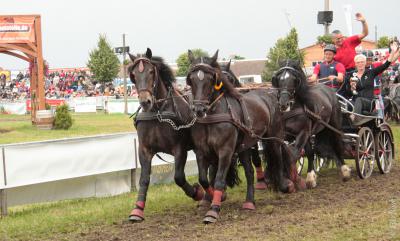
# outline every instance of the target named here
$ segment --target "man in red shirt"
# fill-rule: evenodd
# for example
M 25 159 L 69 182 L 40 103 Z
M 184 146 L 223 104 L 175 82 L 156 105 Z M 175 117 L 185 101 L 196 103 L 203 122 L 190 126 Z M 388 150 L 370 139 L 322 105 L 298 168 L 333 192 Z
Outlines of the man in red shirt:
M 346 73 L 354 71 L 355 67 L 354 58 L 356 54 L 355 48 L 360 44 L 362 39 L 363 39 L 367 36 L 369 32 L 368 30 L 368 26 L 364 17 L 361 13 L 356 13 L 356 20 L 362 22 L 362 34 L 355 35 L 345 38 L 339 30 L 332 31 L 332 38 L 333 42 L 336 46 L 337 52 L 334 58 L 337 61 L 341 63 L 345 66 Z
M 327 44 L 324 49 L 324 62 L 315 66 L 313 74 L 310 78 L 310 82 L 314 83 L 318 82 L 323 83 L 335 91 L 338 89 L 343 81 L 345 72 L 345 67 L 340 63 L 334 60 L 334 57 L 336 53 L 336 47 L 332 44 Z

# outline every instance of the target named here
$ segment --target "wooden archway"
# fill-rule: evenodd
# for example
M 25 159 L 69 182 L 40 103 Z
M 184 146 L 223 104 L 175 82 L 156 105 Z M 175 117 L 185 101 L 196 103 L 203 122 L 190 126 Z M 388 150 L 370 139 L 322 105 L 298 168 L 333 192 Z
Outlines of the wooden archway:
M 33 123 L 37 125 L 36 114 L 36 110 L 45 110 L 44 67 L 42 49 L 41 17 L 40 15 L 0 15 L 0 53 L 5 54 L 19 58 L 28 62 L 31 69 L 30 83 L 31 95 L 31 114 Z

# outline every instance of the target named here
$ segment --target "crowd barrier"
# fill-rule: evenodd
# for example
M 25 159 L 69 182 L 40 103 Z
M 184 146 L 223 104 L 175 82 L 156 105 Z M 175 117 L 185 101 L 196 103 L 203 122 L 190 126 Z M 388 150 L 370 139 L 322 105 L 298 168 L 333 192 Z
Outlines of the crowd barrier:
M 50 105 L 61 105 L 59 104 L 67 103 L 72 111 L 79 113 L 92 113 L 98 110 L 104 110 L 110 113 L 124 113 L 124 108 L 125 104 L 123 99 L 117 99 L 112 96 L 100 96 L 96 97 L 79 97 L 63 100 L 65 99 L 46 99 L 46 103 Z M 24 100 L 20 101 L 0 101 L 0 108 L 4 109 L 5 113 L 12 114 L 22 115 L 26 114 L 30 111 L 31 105 L 30 100 Z M 138 109 L 139 105 L 138 99 L 134 98 L 134 99 L 129 98 L 127 102 L 128 104 L 128 113 L 133 113 Z
M 7 207 L 18 205 L 78 198 L 110 196 L 128 192 L 136 188 L 139 176 L 135 174 L 140 167 L 138 156 L 138 141 L 136 132 L 125 133 L 46 141 L 5 145 L 0 145 L 1 154 L 0 175 L 0 203 L 3 216 L 7 214 Z M 174 157 L 161 153 L 162 160 L 155 156 L 152 161 L 152 172 L 151 183 L 161 183 L 173 181 L 174 165 Z M 193 152 L 188 152 L 188 163 L 186 169 L 187 175 L 197 174 L 197 167 L 195 161 L 195 156 Z

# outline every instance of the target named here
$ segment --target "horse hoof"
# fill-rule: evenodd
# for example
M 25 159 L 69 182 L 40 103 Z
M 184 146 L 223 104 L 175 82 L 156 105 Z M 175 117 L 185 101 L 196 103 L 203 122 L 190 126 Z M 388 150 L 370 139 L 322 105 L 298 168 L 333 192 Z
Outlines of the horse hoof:
M 204 220 L 203 218 L 203 223 L 206 224 L 214 223 L 217 222 L 218 218 L 219 218 L 219 214 L 215 211 L 213 210 L 209 210 L 206 214 Z
M 314 171 L 313 169 L 312 171 L 307 174 L 306 183 L 307 188 L 311 189 L 316 187 L 317 185 L 317 180 L 316 182 L 317 176 Z
M 287 191 L 288 193 L 292 193 L 296 192 L 296 190 L 295 186 L 293 182 L 289 180 L 288 183 L 287 187 Z
M 136 208 L 135 209 L 134 208 L 128 218 L 130 222 L 136 223 L 141 222 L 144 220 L 144 211 Z
M 196 184 L 193 185 L 195 190 L 195 196 L 192 198 L 196 201 L 200 201 L 204 198 L 204 194 L 205 194 L 203 189 L 200 185 L 196 183 Z
M 255 210 L 256 208 L 253 202 L 245 202 L 244 204 L 243 202 L 242 208 L 246 210 Z
M 266 190 L 268 188 L 267 184 L 263 181 L 257 181 L 256 186 L 255 184 L 255 189 L 258 190 Z
M 341 167 L 342 181 L 345 182 L 351 179 L 351 169 L 346 165 L 342 165 Z
M 297 191 L 302 191 L 306 189 L 307 188 L 306 183 L 303 178 L 299 177 L 297 178 L 296 187 Z

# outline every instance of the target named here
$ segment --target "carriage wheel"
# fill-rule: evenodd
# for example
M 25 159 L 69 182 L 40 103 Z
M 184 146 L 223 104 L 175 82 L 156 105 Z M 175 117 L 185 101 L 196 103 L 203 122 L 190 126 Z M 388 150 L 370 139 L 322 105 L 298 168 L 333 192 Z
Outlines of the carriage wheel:
M 389 173 L 391 169 L 393 160 L 394 159 L 393 144 L 391 134 L 388 130 L 385 129 L 381 131 L 375 136 L 376 148 L 376 154 L 377 164 L 380 171 L 383 174 Z
M 301 175 L 304 165 L 305 159 L 306 158 L 302 155 L 300 158 L 300 160 L 299 158 L 296 165 L 297 167 L 297 174 L 300 175 Z
M 373 171 L 375 159 L 375 144 L 374 137 L 373 133 L 370 128 L 366 127 L 362 127 L 358 133 L 359 137 L 356 144 L 356 153 L 355 157 L 357 173 L 361 179 L 365 179 L 369 177 Z

